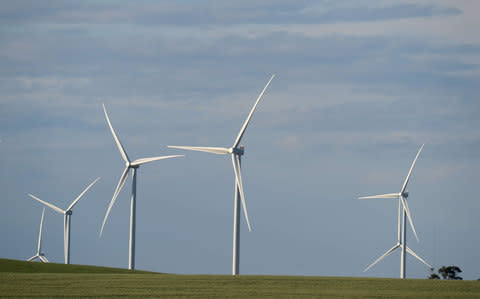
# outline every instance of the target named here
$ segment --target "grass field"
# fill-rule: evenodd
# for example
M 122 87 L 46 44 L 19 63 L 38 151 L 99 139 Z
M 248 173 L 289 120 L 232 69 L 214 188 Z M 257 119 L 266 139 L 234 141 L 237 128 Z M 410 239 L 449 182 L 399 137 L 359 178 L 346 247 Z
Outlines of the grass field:
M 57 298 L 61 297 L 80 298 L 152 298 L 165 296 L 178 297 L 236 297 L 240 298 L 251 297 L 273 297 L 278 298 L 295 297 L 356 298 L 391 297 L 400 298 L 404 297 L 415 298 L 480 298 L 480 281 L 447 281 L 410 279 L 412 280 L 338 277 L 267 276 L 242 276 L 234 277 L 227 275 L 176 275 L 100 267 L 54 264 L 44 264 L 0 259 L 0 297 Z

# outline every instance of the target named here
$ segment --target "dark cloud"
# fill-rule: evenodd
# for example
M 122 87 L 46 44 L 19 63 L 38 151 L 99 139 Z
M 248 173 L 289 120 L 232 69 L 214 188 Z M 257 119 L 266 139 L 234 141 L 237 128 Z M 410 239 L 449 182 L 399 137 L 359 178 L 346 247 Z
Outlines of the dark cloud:
M 460 10 L 454 7 L 445 7 L 434 5 L 392 3 L 383 5 L 373 5 L 369 2 L 365 3 L 350 3 L 346 5 L 341 2 L 336 3 L 308 1 L 250 1 L 237 2 L 210 1 L 160 2 L 155 1 L 93 2 L 86 6 L 81 3 L 66 1 L 58 1 L 40 4 L 36 1 L 16 1 L 6 5 L 0 12 L 0 16 L 3 23 L 33 22 L 50 23 L 94 23 L 98 24 L 115 23 L 131 23 L 149 25 L 169 24 L 170 25 L 187 26 L 203 24 L 227 25 L 238 24 L 319 24 L 343 22 L 368 22 L 385 20 L 452 15 L 461 14 Z

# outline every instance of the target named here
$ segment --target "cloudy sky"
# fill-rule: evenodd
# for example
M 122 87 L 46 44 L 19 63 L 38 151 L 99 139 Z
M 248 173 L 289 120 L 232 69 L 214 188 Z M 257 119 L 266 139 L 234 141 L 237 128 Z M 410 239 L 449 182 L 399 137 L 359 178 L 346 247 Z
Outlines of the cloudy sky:
M 97 176 L 103 177 L 76 206 L 72 217 L 72 263 L 127 267 L 130 181 L 123 187 L 100 239 L 98 235 L 103 217 L 124 165 L 104 118 L 101 103 L 106 104 L 112 123 L 131 158 L 183 153 L 165 145 L 231 146 L 252 104 L 272 74 L 276 74 L 244 135 L 243 179 L 252 232 L 242 223 L 240 272 L 248 274 L 398 277 L 400 255 L 398 251 L 365 273 L 361 271 L 397 241 L 397 202 L 393 200 L 357 200 L 358 195 L 398 192 L 421 143 L 426 143 L 409 184 L 409 205 L 420 242 L 416 242 L 409 226 L 407 236 L 409 247 L 435 267 L 458 265 L 465 279 L 480 279 L 480 201 L 477 184 L 480 180 L 480 35 L 479 2 L 474 0 L 448 1 L 230 1 L 2 1 L 0 8 L 0 210 L 0 257 L 24 260 L 34 254 L 42 205 L 26 196 L 28 192 L 64 208 Z M 170 273 L 231 273 L 233 210 L 233 171 L 229 157 L 187 151 L 185 158 L 156 162 L 142 167 L 138 172 L 137 231 L 137 268 Z M 45 221 L 44 250 L 51 261 L 63 262 L 62 216 L 48 209 Z M 427 278 L 429 269 L 411 257 L 407 258 L 407 277 Z

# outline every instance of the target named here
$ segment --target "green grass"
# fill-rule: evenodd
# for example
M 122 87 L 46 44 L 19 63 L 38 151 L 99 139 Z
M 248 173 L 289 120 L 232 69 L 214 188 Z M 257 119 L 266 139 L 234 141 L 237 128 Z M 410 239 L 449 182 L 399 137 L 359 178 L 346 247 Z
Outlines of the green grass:
M 251 297 L 263 298 L 268 297 L 281 298 L 292 297 L 359 298 L 363 297 L 370 298 L 380 297 L 403 298 L 480 298 L 480 281 L 449 281 L 410 279 L 409 280 L 338 277 L 267 276 L 243 276 L 233 277 L 229 275 L 177 275 L 125 270 L 112 268 L 69 265 L 32 263 L 0 259 L 0 297 L 57 298 L 61 297 L 80 298 L 150 298 L 170 296 L 175 297 L 236 297 L 240 298 Z

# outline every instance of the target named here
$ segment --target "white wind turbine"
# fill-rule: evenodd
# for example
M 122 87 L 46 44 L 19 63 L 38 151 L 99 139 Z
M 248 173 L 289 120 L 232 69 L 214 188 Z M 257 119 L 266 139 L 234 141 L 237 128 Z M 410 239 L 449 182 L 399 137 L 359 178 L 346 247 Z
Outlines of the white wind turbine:
M 136 183 L 137 169 L 141 165 L 155 161 L 160 160 L 178 157 L 182 157 L 185 155 L 178 155 L 162 156 L 147 158 L 143 158 L 137 159 L 132 162 L 129 158 L 114 130 L 111 124 L 104 104 L 102 104 L 106 120 L 121 155 L 126 164 L 126 166 L 121 176 L 105 215 L 100 232 L 100 236 L 102 235 L 104 226 L 115 201 L 119 193 L 123 187 L 128 177 L 129 171 L 132 170 L 132 189 L 130 211 L 130 226 L 129 249 L 129 269 L 133 270 L 135 267 L 135 238 L 136 216 Z
M 45 208 L 43 208 L 42 213 L 40 225 L 39 233 L 37 250 L 36 254 L 27 260 L 28 261 L 32 261 L 38 258 L 41 262 L 46 263 L 48 263 L 49 262 L 47 258 L 45 257 L 45 253 L 41 251 L 42 235 L 42 231 L 44 216 Z
M 38 201 L 44 205 L 50 208 L 59 213 L 64 215 L 64 260 L 65 264 L 70 264 L 70 239 L 71 217 L 73 208 L 84 195 L 100 178 L 96 178 L 89 186 L 87 186 L 84 190 L 70 205 L 65 211 L 56 206 L 52 204 L 42 200 L 31 194 L 27 194 L 32 198 Z
M 407 217 L 413 232 L 418 243 L 419 240 L 413 224 L 410 211 L 408 207 L 407 200 L 409 194 L 406 188 L 417 160 L 424 146 L 424 143 L 420 148 L 413 162 L 401 189 L 399 193 L 392 193 L 379 195 L 359 197 L 359 199 L 387 199 L 394 198 L 399 200 L 398 213 L 398 239 L 396 245 L 395 245 L 376 260 L 362 272 L 365 272 L 399 248 L 401 249 L 400 278 L 405 278 L 406 264 L 406 252 L 407 252 L 431 269 L 434 269 L 430 265 L 406 245 L 406 219 Z
M 231 154 L 232 162 L 235 175 L 234 217 L 233 238 L 233 250 L 232 271 L 232 275 L 239 275 L 240 225 L 240 204 L 239 199 L 240 197 L 244 214 L 249 231 L 251 231 L 251 227 L 248 216 L 244 195 L 241 171 L 241 157 L 244 153 L 244 146 L 239 146 L 244 133 L 257 106 L 264 93 L 275 75 L 272 75 L 270 79 L 258 97 L 255 103 L 243 125 L 234 143 L 231 148 L 217 147 L 180 146 L 168 146 L 169 148 L 173 148 L 206 152 L 216 154 Z

